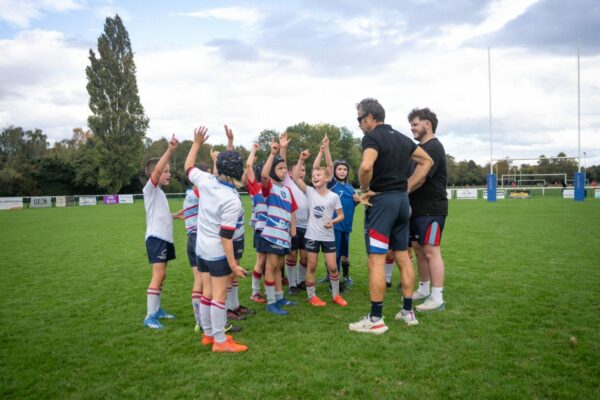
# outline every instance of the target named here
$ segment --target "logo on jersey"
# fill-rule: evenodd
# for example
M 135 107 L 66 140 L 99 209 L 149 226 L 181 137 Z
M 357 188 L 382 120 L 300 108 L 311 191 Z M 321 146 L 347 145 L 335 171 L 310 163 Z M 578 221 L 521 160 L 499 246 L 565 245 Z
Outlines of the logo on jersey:
M 287 191 L 283 190 L 281 190 L 280 195 L 281 198 L 283 199 L 287 199 Z
M 313 208 L 313 216 L 317 218 L 322 218 L 324 215 L 325 207 L 321 206 L 317 206 Z

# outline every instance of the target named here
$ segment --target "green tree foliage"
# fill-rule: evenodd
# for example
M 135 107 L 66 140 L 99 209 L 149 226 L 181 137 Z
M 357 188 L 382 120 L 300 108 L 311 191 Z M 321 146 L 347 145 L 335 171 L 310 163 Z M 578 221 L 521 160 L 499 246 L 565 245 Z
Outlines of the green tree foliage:
M 120 17 L 117 14 L 114 18 L 108 17 L 105 22 L 104 32 L 98 39 L 98 58 L 91 48 L 89 52 L 90 65 L 85 69 L 88 81 L 87 88 L 90 97 L 89 106 L 93 114 L 88 119 L 88 124 L 94 135 L 99 159 L 98 184 L 110 193 L 116 193 L 136 176 L 141 165 L 143 150 L 143 142 L 149 122 L 140 101 L 136 79 L 136 67 L 129 37 Z

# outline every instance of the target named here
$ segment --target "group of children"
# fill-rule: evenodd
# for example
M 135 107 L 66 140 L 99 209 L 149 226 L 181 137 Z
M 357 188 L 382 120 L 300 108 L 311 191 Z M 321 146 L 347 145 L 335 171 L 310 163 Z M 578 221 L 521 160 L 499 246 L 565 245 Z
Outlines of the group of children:
M 244 249 L 244 210 L 236 187 L 245 186 L 252 199 L 252 213 L 250 224 L 254 231 L 253 246 L 256 252 L 256 261 L 252 273 L 252 301 L 266 304 L 266 310 L 276 315 L 288 315 L 287 307 L 297 304 L 285 297 L 283 268 L 285 263 L 290 296 L 306 290 L 309 305 L 320 307 L 327 305 L 315 293 L 315 274 L 319 252 L 324 252 L 333 303 L 344 307 L 347 303 L 340 293 L 340 268 L 345 283 L 350 285 L 348 250 L 354 209 L 359 200 L 351 184 L 347 182 L 349 170 L 346 161 L 331 162 L 328 137 L 324 138 L 312 171 L 312 187 L 304 182 L 305 162 L 311 154 L 304 150 L 289 174 L 286 159 L 289 140 L 286 133 L 271 143 L 269 157 L 262 163 L 257 163 L 256 156 L 258 145 L 254 145 L 244 165 L 241 155 L 233 149 L 233 132 L 225 125 L 228 142 L 227 151 L 211 153 L 214 168 L 210 174 L 206 165 L 196 165 L 197 152 L 208 137 L 206 127 L 200 127 L 194 131 L 194 140 L 185 163 L 186 177 L 194 187 L 187 193 L 182 211 L 171 214 L 166 196 L 159 186 L 169 184 L 170 174 L 168 161 L 178 143 L 173 135 L 165 154 L 159 159 L 148 160 L 145 172 L 150 179 L 144 188 L 144 201 L 147 221 L 146 244 L 149 262 L 152 266 L 152 278 L 147 293 L 147 314 L 143 325 L 157 330 L 163 327 L 160 319 L 175 318 L 160 307 L 160 296 L 168 261 L 175 258 L 172 227 L 174 219 L 184 219 L 188 238 L 187 251 L 194 278 L 192 301 L 197 329 L 203 331 L 202 345 L 212 345 L 212 352 L 244 352 L 248 347 L 235 341 L 226 331 L 235 331 L 227 319 L 242 319 L 254 313 L 239 303 L 237 278 L 246 276 L 247 272 L 239 265 Z M 261 296 L 260 286 L 263 276 L 266 297 Z M 319 166 L 324 156 L 327 167 Z

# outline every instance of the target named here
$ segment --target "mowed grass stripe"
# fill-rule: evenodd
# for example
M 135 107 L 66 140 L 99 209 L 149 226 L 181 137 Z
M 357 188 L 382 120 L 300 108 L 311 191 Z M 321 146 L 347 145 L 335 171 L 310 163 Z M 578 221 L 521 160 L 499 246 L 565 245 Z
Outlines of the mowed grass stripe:
M 351 272 L 356 285 L 345 294 L 350 306 L 344 309 L 330 304 L 321 310 L 308 307 L 304 294 L 293 298 L 301 303 L 286 317 L 275 317 L 250 302 L 250 279 L 240 282 L 241 303 L 257 309 L 257 315 L 241 323 L 245 329 L 235 337 L 251 347 L 247 354 L 215 355 L 200 345 L 191 313 L 191 276 L 185 252 L 185 233 L 182 221 L 175 221 L 176 260 L 170 264 L 162 298 L 165 308 L 179 316 L 158 333 L 142 327 L 150 272 L 144 248 L 145 216 L 141 200 L 134 205 L 41 209 L 0 212 L 1 283 L 0 334 L 0 396 L 4 398 L 281 398 L 600 398 L 599 292 L 600 202 L 589 199 L 582 203 L 556 198 L 536 198 L 527 200 L 503 200 L 491 205 L 483 201 L 452 201 L 442 244 L 447 270 L 445 294 L 447 311 L 418 316 L 421 325 L 410 328 L 392 319 L 400 307 L 400 296 L 395 289 L 399 274 L 395 271 L 393 286 L 388 292 L 383 310 L 390 332 L 380 337 L 350 333 L 346 326 L 369 311 L 366 259 L 362 234 L 363 208 L 358 209 L 351 241 Z M 248 228 L 243 266 L 253 268 L 252 235 Z M 318 284 L 317 293 L 330 303 L 326 286 Z M 182 200 L 171 200 L 172 211 L 180 208 Z M 243 197 L 248 218 L 251 212 L 248 197 Z M 317 275 L 324 276 L 322 256 Z

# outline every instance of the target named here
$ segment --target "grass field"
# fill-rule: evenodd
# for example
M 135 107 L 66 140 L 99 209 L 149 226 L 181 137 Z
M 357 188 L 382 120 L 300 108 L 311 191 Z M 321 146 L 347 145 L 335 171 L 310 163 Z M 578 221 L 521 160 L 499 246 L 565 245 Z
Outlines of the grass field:
M 390 331 L 381 337 L 348 332 L 347 325 L 369 311 L 364 245 L 361 237 L 363 209 L 357 212 L 351 246 L 352 274 L 356 284 L 345 296 L 351 305 L 344 309 L 332 305 L 319 309 L 308 308 L 304 295 L 295 297 L 302 302 L 285 317 L 276 317 L 249 303 L 250 279 L 241 282 L 241 303 L 257 309 L 257 315 L 242 323 L 245 329 L 235 337 L 251 347 L 246 354 L 214 354 L 200 345 L 200 336 L 195 332 L 190 298 L 192 276 L 187 263 L 183 222 L 175 221 L 175 240 L 179 257 L 170 266 L 163 294 L 163 306 L 178 316 L 162 332 L 142 328 L 149 275 L 144 243 L 145 222 L 143 204 L 111 206 L 40 209 L 0 212 L 0 282 L 0 398 L 77 398 L 244 399 L 407 398 L 600 399 L 600 201 L 589 199 L 582 203 L 556 198 L 536 198 L 528 200 L 506 200 L 491 204 L 481 201 L 452 201 L 442 244 L 447 271 L 445 312 L 418 315 L 420 326 L 408 327 L 392 319 L 400 306 L 400 295 L 394 290 L 398 275 L 395 271 L 393 288 L 388 290 L 383 312 Z M 251 269 L 254 259 L 253 250 L 247 245 L 242 265 Z M 330 299 L 323 284 L 316 289 L 323 299 Z M 172 210 L 179 209 L 182 201 L 171 201 Z M 325 274 L 321 265 L 317 276 Z

